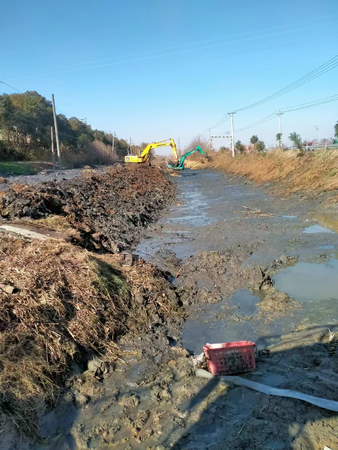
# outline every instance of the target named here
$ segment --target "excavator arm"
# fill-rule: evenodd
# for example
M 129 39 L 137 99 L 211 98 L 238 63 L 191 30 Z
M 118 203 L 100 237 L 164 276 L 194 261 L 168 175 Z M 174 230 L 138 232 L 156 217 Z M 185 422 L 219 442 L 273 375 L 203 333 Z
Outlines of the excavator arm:
M 196 152 L 198 152 L 202 155 L 206 157 L 205 153 L 203 151 L 200 146 L 197 145 L 194 149 L 191 149 L 183 155 L 182 156 L 179 162 L 175 166 L 175 163 L 170 163 L 169 162 L 168 167 L 175 170 L 183 170 L 186 158 Z
M 139 151 L 138 155 L 129 155 L 125 156 L 125 162 L 138 163 L 143 163 L 149 161 L 151 152 L 154 149 L 162 147 L 171 146 L 171 147 L 176 159 L 178 158 L 177 153 L 177 148 L 175 143 L 173 139 L 171 138 L 172 139 L 161 141 L 155 142 L 150 144 L 143 150 Z

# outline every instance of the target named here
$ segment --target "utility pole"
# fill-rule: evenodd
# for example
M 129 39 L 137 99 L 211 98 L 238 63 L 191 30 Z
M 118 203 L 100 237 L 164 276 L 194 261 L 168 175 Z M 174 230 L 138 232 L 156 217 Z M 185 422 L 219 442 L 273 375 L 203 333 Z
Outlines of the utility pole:
M 319 128 L 316 124 L 315 126 L 317 133 L 316 132 L 317 136 L 317 145 L 319 148 L 319 133 L 318 132 Z
M 279 116 L 279 134 L 282 135 L 282 130 L 281 119 L 281 115 L 283 114 L 280 110 L 277 115 Z M 282 148 L 283 143 L 282 145 L 282 139 L 280 139 L 280 145 Z
M 283 114 L 280 110 L 277 115 L 279 116 L 279 133 L 282 133 L 281 119 L 281 115 Z
M 52 160 L 53 170 L 55 170 L 55 160 L 54 143 L 53 128 L 51 125 L 51 144 Z
M 56 139 L 57 152 L 58 160 L 59 170 L 62 170 L 61 158 L 59 141 L 59 137 L 57 124 L 57 120 L 55 108 L 54 94 L 52 94 L 52 102 L 53 110 L 54 124 Z
M 132 154 L 131 145 L 131 137 L 128 139 L 130 139 L 129 152 L 129 154 Z
M 116 134 L 115 130 L 113 133 L 112 140 L 112 152 L 114 156 L 115 150 L 114 142 L 115 140 Z
M 234 128 L 233 115 L 236 113 L 234 112 L 230 112 L 232 113 L 227 113 L 230 115 L 231 119 L 231 126 L 232 142 L 232 157 L 236 156 L 235 155 L 234 140 Z
M 178 139 L 178 153 L 180 157 L 181 155 L 180 140 L 180 138 L 178 138 Z
M 210 129 L 209 127 L 208 134 L 208 140 L 209 152 L 211 149 L 211 140 L 210 133 Z

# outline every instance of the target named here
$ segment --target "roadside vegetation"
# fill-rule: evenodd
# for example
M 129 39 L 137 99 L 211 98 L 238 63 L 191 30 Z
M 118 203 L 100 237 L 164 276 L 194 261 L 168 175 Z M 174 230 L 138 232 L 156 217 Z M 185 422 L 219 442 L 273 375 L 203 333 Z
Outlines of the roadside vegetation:
M 288 193 L 295 192 L 303 190 L 319 192 L 338 189 L 338 150 L 315 151 L 306 153 L 300 152 L 296 150 L 289 151 L 277 150 L 262 153 L 240 154 L 232 158 L 230 152 L 214 152 L 210 153 L 211 161 L 187 161 L 190 168 L 208 168 L 222 170 L 236 175 L 245 176 L 259 183 L 277 182 L 279 187 L 283 186 Z
M 38 173 L 38 169 L 30 164 L 12 161 L 8 161 L 6 162 L 0 162 L 0 174 L 5 176 L 12 175 L 33 175 L 37 173 Z

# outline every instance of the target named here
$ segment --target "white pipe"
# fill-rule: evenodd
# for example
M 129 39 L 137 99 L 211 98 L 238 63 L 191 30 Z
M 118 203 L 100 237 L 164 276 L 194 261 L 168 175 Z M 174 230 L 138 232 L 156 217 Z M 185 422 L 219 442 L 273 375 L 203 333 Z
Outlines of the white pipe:
M 255 382 L 236 376 L 220 376 L 216 378 L 218 378 L 229 383 L 237 386 L 241 386 L 269 395 L 292 398 L 298 399 L 309 403 L 327 410 L 338 412 L 338 402 L 317 397 L 312 396 L 305 394 L 287 389 L 281 389 L 272 387 Z M 207 371 L 203 369 L 196 369 L 195 372 L 196 376 L 209 379 L 214 378 L 212 374 Z

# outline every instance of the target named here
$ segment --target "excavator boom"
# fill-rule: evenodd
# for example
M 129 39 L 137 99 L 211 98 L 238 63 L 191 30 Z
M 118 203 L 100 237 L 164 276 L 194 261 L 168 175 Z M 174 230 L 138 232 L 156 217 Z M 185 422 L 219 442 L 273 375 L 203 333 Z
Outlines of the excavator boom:
M 207 157 L 203 151 L 200 146 L 196 145 L 197 146 L 193 149 L 191 149 L 183 155 L 182 156 L 180 160 L 177 164 L 173 163 L 169 163 L 168 166 L 170 168 L 176 170 L 183 170 L 186 158 L 196 152 L 200 152 L 199 153 L 207 158 Z
M 171 146 L 171 147 L 176 159 L 178 158 L 177 153 L 177 148 L 175 143 L 173 139 L 171 137 L 170 139 L 162 141 L 155 142 L 150 144 L 143 150 L 139 151 L 138 155 L 129 155 L 125 156 L 125 162 L 132 163 L 142 163 L 146 162 L 150 160 L 150 155 L 152 150 L 158 148 L 162 147 Z

